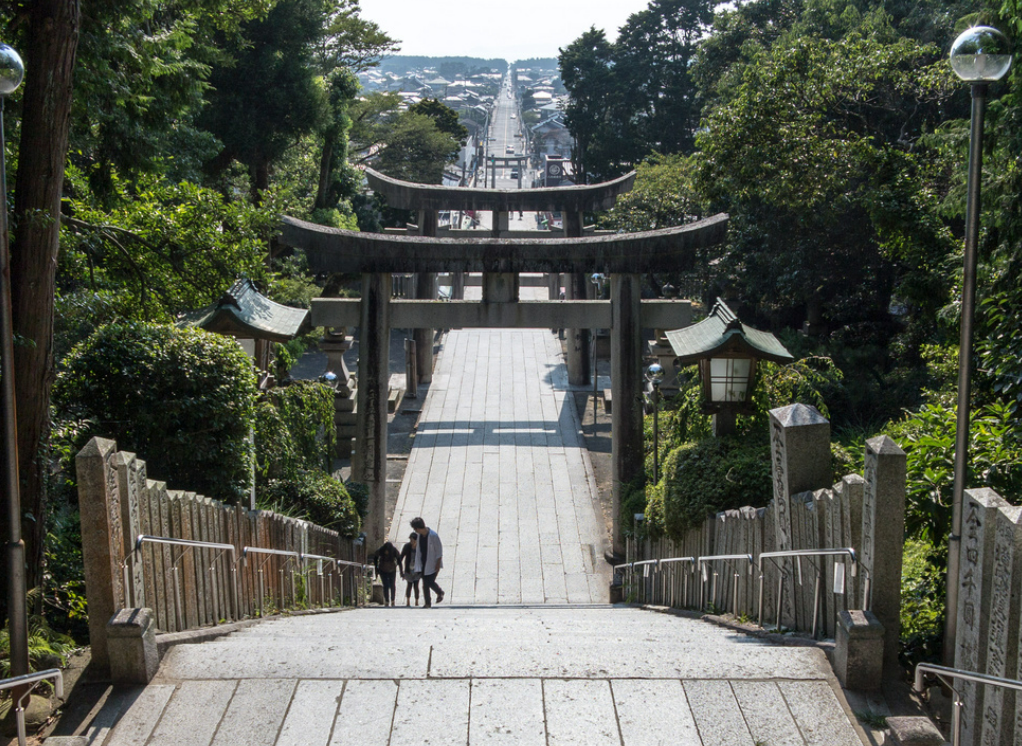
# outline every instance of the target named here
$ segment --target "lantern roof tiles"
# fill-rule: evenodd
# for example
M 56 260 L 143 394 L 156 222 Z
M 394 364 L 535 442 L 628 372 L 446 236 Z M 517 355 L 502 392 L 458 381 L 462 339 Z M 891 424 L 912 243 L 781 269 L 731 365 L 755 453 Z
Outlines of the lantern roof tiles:
M 755 329 L 742 323 L 722 299 L 718 299 L 707 318 L 691 326 L 666 332 L 666 336 L 680 365 L 692 364 L 701 359 L 715 357 L 734 357 L 745 356 L 768 360 L 782 364 L 790 363 L 794 358 L 791 354 L 772 333 Z
M 217 302 L 198 310 L 185 313 L 178 320 L 178 326 L 201 328 L 208 331 L 246 339 L 264 339 L 275 342 L 287 342 L 299 334 L 310 322 L 308 310 L 284 305 L 275 302 L 258 292 L 253 282 L 247 278 L 241 278 L 234 283 Z

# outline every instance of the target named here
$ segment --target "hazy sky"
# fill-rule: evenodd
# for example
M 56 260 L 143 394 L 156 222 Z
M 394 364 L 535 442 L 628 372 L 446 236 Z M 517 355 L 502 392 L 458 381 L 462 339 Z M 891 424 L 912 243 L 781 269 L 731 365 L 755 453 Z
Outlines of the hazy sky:
M 567 46 L 591 26 L 605 30 L 610 39 L 614 39 L 618 29 L 632 13 L 646 9 L 650 0 L 508 0 L 502 3 L 491 0 L 361 0 L 362 17 L 376 22 L 387 34 L 402 41 L 400 54 L 439 56 L 474 56 L 488 58 L 504 58 L 511 61 L 533 57 L 557 57 L 559 47 Z

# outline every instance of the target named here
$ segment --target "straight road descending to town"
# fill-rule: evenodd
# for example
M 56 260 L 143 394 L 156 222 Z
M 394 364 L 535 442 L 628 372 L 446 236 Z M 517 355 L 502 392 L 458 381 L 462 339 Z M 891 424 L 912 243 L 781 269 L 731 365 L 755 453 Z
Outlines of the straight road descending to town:
M 408 537 L 410 519 L 420 514 L 444 541 L 444 568 L 437 580 L 452 603 L 604 603 L 608 597 L 609 569 L 603 558 L 605 525 L 599 510 L 593 479 L 556 334 L 546 330 L 482 330 L 453 331 L 447 334 L 428 393 L 398 500 L 389 538 L 398 546 Z M 538 288 L 522 288 L 523 295 Z

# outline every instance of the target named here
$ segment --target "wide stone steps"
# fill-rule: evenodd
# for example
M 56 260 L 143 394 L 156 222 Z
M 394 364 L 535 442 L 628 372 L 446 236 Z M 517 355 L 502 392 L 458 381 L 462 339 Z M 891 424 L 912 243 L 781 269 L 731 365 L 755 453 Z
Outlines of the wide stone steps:
M 175 647 L 166 658 L 155 681 L 141 693 L 105 742 L 105 746 L 267 744 L 398 746 L 405 744 L 587 744 L 659 744 L 741 746 L 862 746 L 823 652 L 812 648 L 777 647 L 696 620 L 624 607 L 438 607 L 432 609 L 378 608 L 268 621 L 206 644 Z

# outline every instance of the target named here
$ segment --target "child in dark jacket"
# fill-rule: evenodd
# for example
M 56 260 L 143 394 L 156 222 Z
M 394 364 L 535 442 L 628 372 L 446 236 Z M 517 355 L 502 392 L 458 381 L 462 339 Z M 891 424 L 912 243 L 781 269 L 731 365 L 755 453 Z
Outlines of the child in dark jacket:
M 385 606 L 395 606 L 396 576 L 401 559 L 401 555 L 390 541 L 384 543 L 373 555 L 374 566 L 383 583 Z
M 400 563 L 403 576 L 406 582 L 406 607 L 411 605 L 410 599 L 414 588 L 415 601 L 415 605 L 419 606 L 419 578 L 414 571 L 415 559 L 415 551 L 417 546 L 418 534 L 413 531 L 409 537 L 409 541 L 404 544 L 400 556 Z

